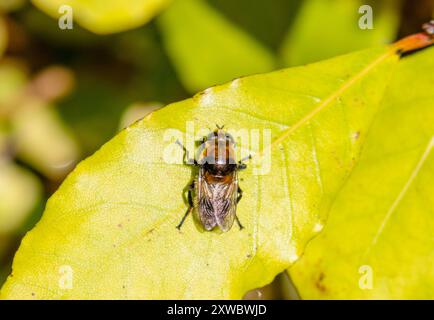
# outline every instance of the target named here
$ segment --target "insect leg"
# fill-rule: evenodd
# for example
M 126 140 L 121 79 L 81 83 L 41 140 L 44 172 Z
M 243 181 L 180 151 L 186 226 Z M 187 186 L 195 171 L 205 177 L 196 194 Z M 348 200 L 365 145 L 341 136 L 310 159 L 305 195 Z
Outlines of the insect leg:
M 181 147 L 185 153 L 184 156 L 184 164 L 191 165 L 198 165 L 197 161 L 194 159 L 190 158 L 189 153 L 189 152 L 183 144 L 178 140 L 177 139 L 175 143 Z
M 238 188 L 237 193 L 238 191 L 237 203 L 237 205 L 240 200 L 241 200 L 243 193 L 242 189 L 238 186 Z
M 247 165 L 244 163 L 243 162 L 252 158 L 252 155 L 249 154 L 248 156 L 243 158 L 238 162 L 237 169 L 239 170 L 243 170 L 247 168 Z
M 239 186 L 237 192 L 238 190 L 237 205 L 240 200 L 241 200 L 243 193 L 242 189 Z M 237 215 L 235 213 L 235 218 L 238 225 L 241 231 L 244 228 L 239 219 Z
M 188 192 L 188 201 L 189 207 L 178 225 L 176 227 L 179 231 L 189 213 L 193 210 L 194 206 L 192 196 L 192 191 L 194 188 L 194 181 L 189 185 Z
M 192 196 L 192 192 L 194 189 L 195 185 L 195 181 L 193 180 L 191 184 L 189 185 L 188 190 L 188 202 L 190 207 L 193 207 L 194 206 Z
M 188 215 L 193 209 L 193 207 L 189 207 L 183 217 L 180 222 L 176 227 L 179 231 L 181 228 L 181 227 L 183 224 Z
M 235 215 L 235 218 L 240 230 L 242 230 L 244 227 L 241 223 L 237 215 Z

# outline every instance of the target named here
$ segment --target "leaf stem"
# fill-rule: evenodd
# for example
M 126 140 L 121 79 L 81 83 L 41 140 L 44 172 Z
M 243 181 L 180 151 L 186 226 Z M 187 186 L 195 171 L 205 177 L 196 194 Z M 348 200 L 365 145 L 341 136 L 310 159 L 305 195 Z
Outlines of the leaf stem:
M 426 31 L 424 32 L 415 34 L 404 38 L 396 42 L 392 45 L 396 50 L 400 54 L 409 52 L 420 49 L 425 48 L 434 44 L 434 20 L 430 22 L 425 24 L 421 27 Z

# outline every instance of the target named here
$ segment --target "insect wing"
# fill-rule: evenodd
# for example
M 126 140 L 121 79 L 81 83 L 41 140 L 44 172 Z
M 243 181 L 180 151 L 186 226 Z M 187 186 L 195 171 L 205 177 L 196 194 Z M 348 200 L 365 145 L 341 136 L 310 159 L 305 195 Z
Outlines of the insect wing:
M 213 184 L 207 182 L 203 175 L 202 169 L 199 174 L 197 186 L 197 203 L 199 218 L 206 230 L 212 230 L 217 224 L 221 230 L 225 232 L 229 230 L 232 226 L 235 218 L 236 210 L 238 185 L 236 173 L 234 173 L 230 182 Z
M 197 203 L 199 218 L 202 224 L 206 230 L 210 230 L 216 226 L 217 222 L 214 213 L 214 209 L 212 201 L 213 193 L 212 186 L 205 181 L 203 174 L 203 169 L 201 169 L 199 173 L 198 180 L 196 185 Z
M 219 195 L 219 200 L 216 201 L 217 207 L 215 204 L 214 210 L 217 223 L 221 230 L 225 232 L 230 230 L 233 224 L 236 213 L 238 182 L 235 172 L 233 178 L 230 183 L 226 184 L 222 184 L 217 187 L 222 188 L 215 193 Z

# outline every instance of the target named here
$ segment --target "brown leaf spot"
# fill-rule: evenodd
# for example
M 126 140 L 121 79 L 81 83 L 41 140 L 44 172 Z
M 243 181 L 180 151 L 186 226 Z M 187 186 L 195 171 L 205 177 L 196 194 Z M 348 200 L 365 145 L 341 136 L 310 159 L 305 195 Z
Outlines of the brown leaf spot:
M 324 278 L 325 276 L 323 272 L 321 272 L 318 277 L 316 281 L 315 280 L 315 285 L 317 289 L 323 293 L 327 291 L 327 289 L 323 283 Z

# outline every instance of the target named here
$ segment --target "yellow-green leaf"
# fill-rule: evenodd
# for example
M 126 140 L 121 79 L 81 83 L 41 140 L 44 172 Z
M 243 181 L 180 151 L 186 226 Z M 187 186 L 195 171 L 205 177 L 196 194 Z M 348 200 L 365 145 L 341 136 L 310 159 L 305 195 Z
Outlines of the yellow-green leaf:
M 101 34 L 105 34 L 124 31 L 138 27 L 146 23 L 163 9 L 171 0 L 131 0 L 127 1 L 117 0 L 107 0 L 103 1 L 97 0 L 32 0 L 33 4 L 51 16 L 57 19 L 71 11 L 65 9 L 68 5 L 72 10 L 73 19 L 83 27 L 95 33 Z M 59 12 L 60 7 L 64 9 Z
M 14 260 L 13 273 L 2 289 L 0 298 L 72 298 L 240 298 L 247 290 L 265 285 L 301 256 L 305 243 L 321 230 L 331 203 L 357 160 L 361 145 L 385 89 L 391 71 L 398 59 L 392 48 L 377 48 L 306 66 L 238 79 L 224 85 L 210 88 L 190 99 L 173 104 L 159 110 L 120 133 L 92 156 L 78 165 L 48 202 L 43 218 L 23 240 Z M 245 228 L 241 231 L 235 226 L 227 233 L 204 231 L 192 217 L 188 217 L 180 232 L 175 228 L 187 208 L 181 193 L 191 179 L 192 170 L 181 163 L 182 151 L 174 142 L 176 137 L 189 146 L 183 133 L 194 128 L 198 137 L 217 124 L 223 125 L 232 135 L 243 130 L 251 135 L 251 146 L 240 142 L 240 149 L 261 150 L 262 158 L 256 152 L 246 171 L 239 172 L 240 186 L 245 192 L 236 211 Z M 266 142 L 268 132 L 271 145 Z M 272 163 L 267 163 L 269 153 Z
M 291 276 L 302 298 L 313 299 L 319 298 L 336 299 L 434 299 L 434 221 L 433 217 L 434 169 L 434 47 L 404 59 L 396 71 L 383 101 L 383 108 L 369 133 L 360 162 L 334 204 L 324 231 L 309 244 L 304 255 L 290 270 Z
M 364 14 L 359 12 L 359 8 L 367 2 L 363 0 L 305 0 L 299 13 L 287 36 L 283 42 L 282 51 L 282 58 L 286 66 L 294 66 L 313 62 L 373 46 L 387 43 L 393 40 L 396 36 L 399 19 L 400 2 L 395 0 L 371 3 L 373 23 L 372 29 L 363 29 L 359 27 L 359 20 Z
M 253 38 L 229 21 L 220 13 L 202 0 L 183 0 L 174 2 L 158 19 L 159 24 L 167 51 L 181 80 L 186 88 L 193 93 L 213 85 L 220 84 L 241 76 L 273 70 L 275 64 L 273 55 L 264 47 Z

